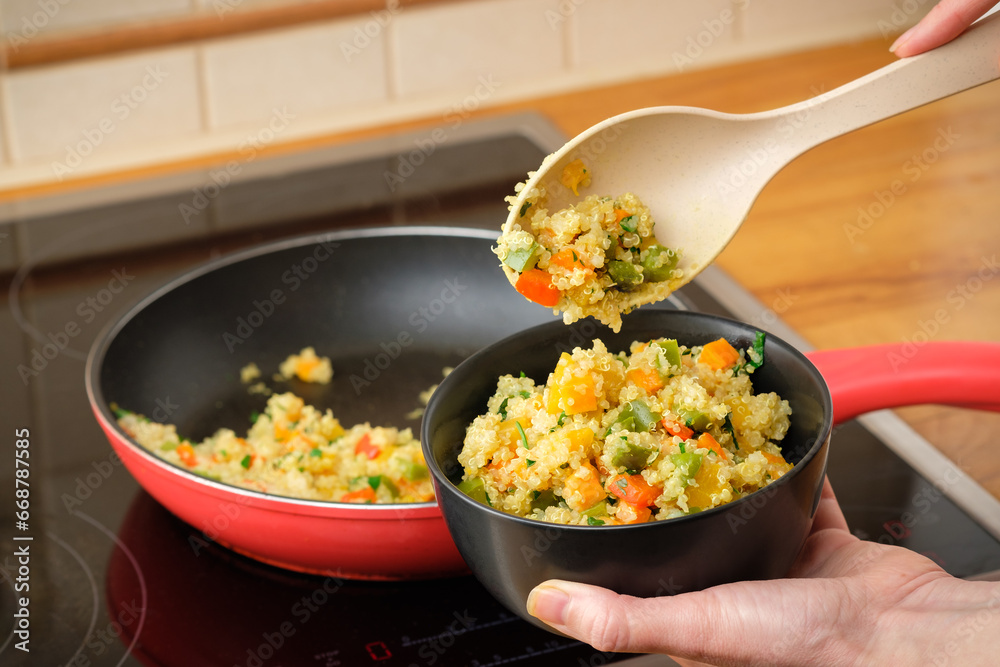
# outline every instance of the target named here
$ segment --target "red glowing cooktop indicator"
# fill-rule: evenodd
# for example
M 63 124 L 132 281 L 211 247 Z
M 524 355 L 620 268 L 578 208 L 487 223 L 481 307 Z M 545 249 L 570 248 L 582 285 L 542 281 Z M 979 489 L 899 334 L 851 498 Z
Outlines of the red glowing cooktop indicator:
M 381 661 L 392 657 L 392 654 L 386 645 L 380 641 L 368 643 L 365 647 L 373 661 Z

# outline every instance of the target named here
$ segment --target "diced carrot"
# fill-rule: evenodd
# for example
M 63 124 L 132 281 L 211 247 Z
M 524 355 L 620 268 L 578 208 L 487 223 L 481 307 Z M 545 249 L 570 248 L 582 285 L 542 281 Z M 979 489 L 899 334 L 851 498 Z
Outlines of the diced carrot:
M 373 503 L 376 499 L 376 492 L 369 486 L 355 491 L 346 493 L 341 496 L 340 502 L 359 503 Z
M 576 367 L 569 354 L 563 353 L 558 361 L 550 383 L 546 409 L 550 413 L 555 415 L 564 412 L 568 415 L 578 414 L 591 411 L 597 409 L 597 398 L 595 378 L 587 372 L 577 376 L 575 372 Z
M 585 186 L 589 185 L 590 177 L 584 164 L 581 159 L 576 159 L 566 165 L 561 173 L 560 182 L 565 186 L 573 191 L 574 195 L 579 195 L 578 189 L 581 185 Z
M 380 448 L 372 443 L 368 434 L 365 433 L 355 446 L 355 454 L 363 455 L 370 460 L 378 457 L 381 452 Z
M 277 441 L 282 442 L 289 440 L 293 432 L 287 428 L 284 423 L 277 421 L 274 424 L 274 434 Z
M 730 367 L 738 361 L 739 357 L 739 353 L 724 337 L 704 345 L 700 354 L 699 361 L 707 365 L 714 370 L 719 370 Z
M 692 429 L 681 423 L 664 417 L 661 422 L 665 430 L 672 435 L 677 436 L 684 440 L 688 440 L 693 436 L 694 432 Z
M 586 270 L 591 268 L 586 264 L 572 248 L 565 248 L 550 257 L 549 263 L 569 271 L 576 269 L 581 269 Z
M 622 220 L 630 215 L 626 210 L 622 209 L 614 209 L 615 219 L 616 224 Z
M 770 471 L 774 477 L 780 478 L 792 468 L 792 465 L 785 460 L 781 454 L 773 454 L 763 450 L 759 450 L 770 464 Z
M 560 291 L 552 285 L 551 277 L 547 272 L 540 269 L 530 269 L 520 274 L 515 285 L 515 289 L 529 300 L 544 306 L 553 307 L 557 305 L 561 297 Z
M 197 458 L 192 446 L 188 443 L 183 443 L 176 448 L 176 451 L 183 464 L 189 467 L 195 467 L 198 462 Z
M 600 482 L 600 477 L 595 467 L 589 461 L 584 463 L 569 476 L 564 485 L 563 498 L 569 507 L 578 511 L 583 511 L 593 506 L 602 499 L 606 497 L 606 493 Z
M 628 503 L 639 506 L 646 507 L 654 505 L 656 500 L 662 494 L 662 489 L 650 485 L 640 473 L 631 475 L 617 475 L 608 482 L 608 490 L 613 494 Z
M 653 394 L 659 391 L 664 385 L 662 378 L 657 370 L 653 369 L 645 369 L 637 367 L 628 369 L 626 374 L 627 378 L 634 384 L 642 388 L 648 393 Z
M 728 460 L 728 453 L 715 439 L 710 433 L 706 432 L 700 435 L 697 440 L 698 446 L 701 447 L 706 448 L 716 453 L 719 458 L 723 460 Z
M 644 523 L 650 520 L 652 512 L 647 506 L 638 505 L 623 501 L 618 506 L 616 512 L 616 518 L 623 524 L 633 524 Z
M 308 358 L 302 358 L 298 360 L 295 366 L 295 373 L 300 380 L 307 381 L 312 370 L 319 366 L 322 361 L 316 357 L 310 357 Z

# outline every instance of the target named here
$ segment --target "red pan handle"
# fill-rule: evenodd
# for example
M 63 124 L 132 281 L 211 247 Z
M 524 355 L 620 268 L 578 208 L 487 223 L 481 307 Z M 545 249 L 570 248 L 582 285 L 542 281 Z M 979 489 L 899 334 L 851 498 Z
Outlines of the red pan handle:
M 813 351 L 805 354 L 821 372 L 831 391 L 835 423 L 840 423 L 874 410 L 922 404 L 940 404 L 987 410 L 1000 411 L 1000 343 L 982 342 L 942 342 L 922 344 L 899 343 L 853 348 Z

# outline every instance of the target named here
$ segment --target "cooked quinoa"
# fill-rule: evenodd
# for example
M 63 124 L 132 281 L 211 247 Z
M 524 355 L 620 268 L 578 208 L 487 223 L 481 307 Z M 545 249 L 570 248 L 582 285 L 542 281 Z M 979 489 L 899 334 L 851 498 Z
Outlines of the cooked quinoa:
M 516 187 L 517 195 L 506 198 L 511 207 L 519 206 L 514 222 L 506 227 L 494 250 L 515 288 L 528 299 L 562 312 L 567 324 L 588 316 L 593 316 L 617 332 L 621 325 L 621 316 L 639 305 L 664 299 L 685 282 L 685 272 L 677 267 L 681 251 L 658 244 L 654 235 L 654 222 L 649 210 L 634 193 L 626 193 L 616 197 L 591 194 L 572 207 L 550 213 L 545 186 L 535 185 L 525 194 L 523 182 Z M 577 196 L 580 188 L 589 186 L 589 173 L 581 160 L 566 165 L 560 182 Z
M 313 347 L 305 347 L 297 354 L 293 354 L 288 357 L 280 364 L 279 369 L 280 378 L 286 380 L 296 377 L 305 382 L 311 382 L 321 384 L 327 384 L 331 381 L 333 374 L 331 360 L 327 357 L 321 357 L 317 355 Z
M 196 443 L 178 435 L 175 425 L 153 422 L 138 414 L 116 409 L 119 425 L 138 443 L 164 460 L 214 480 L 276 495 L 307 499 L 357 503 L 398 503 L 433 501 L 433 488 L 418 441 L 409 429 L 384 428 L 361 424 L 345 429 L 329 410 L 320 411 L 291 392 L 270 396 L 264 414 L 252 416 L 256 419 L 245 436 L 237 436 L 232 429 L 221 429 L 201 442 Z
M 668 339 L 632 343 L 629 353 L 610 353 L 599 339 L 591 347 L 563 354 L 544 385 L 538 387 L 532 378 L 506 375 L 498 379 L 497 392 L 488 400 L 487 411 L 469 425 L 459 459 L 465 473 L 458 488 L 493 507 L 523 517 L 563 524 L 614 525 L 669 519 L 719 506 L 761 489 L 790 470 L 778 444 L 788 431 L 791 408 L 775 393 L 754 394 L 751 373 L 763 363 L 763 333 L 753 347 L 739 351 L 723 339 L 690 348 Z

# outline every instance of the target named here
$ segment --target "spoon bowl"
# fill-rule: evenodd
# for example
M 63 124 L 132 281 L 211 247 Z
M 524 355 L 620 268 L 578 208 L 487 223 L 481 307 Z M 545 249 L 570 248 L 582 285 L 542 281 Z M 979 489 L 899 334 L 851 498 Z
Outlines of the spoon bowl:
M 560 177 L 567 164 L 581 158 L 592 180 L 586 193 L 615 196 L 628 192 L 635 193 L 649 209 L 655 222 L 655 236 L 661 245 L 680 249 L 683 278 L 670 284 L 673 290 L 688 282 L 717 257 L 739 229 L 762 189 L 782 168 L 807 150 L 838 136 L 964 90 L 1000 78 L 1000 16 L 984 17 L 955 40 L 930 52 L 894 62 L 859 79 L 805 101 L 769 111 L 747 114 L 731 114 L 691 107 L 663 106 L 636 110 L 612 117 L 586 130 L 544 160 L 538 171 L 532 173 L 511 207 L 503 233 L 512 231 L 522 218 L 523 205 L 535 188 L 544 187 L 550 213 L 573 205 L 582 198 L 560 183 Z M 636 292 L 634 305 L 664 298 L 663 291 Z M 508 278 L 513 284 L 519 274 L 505 266 Z

